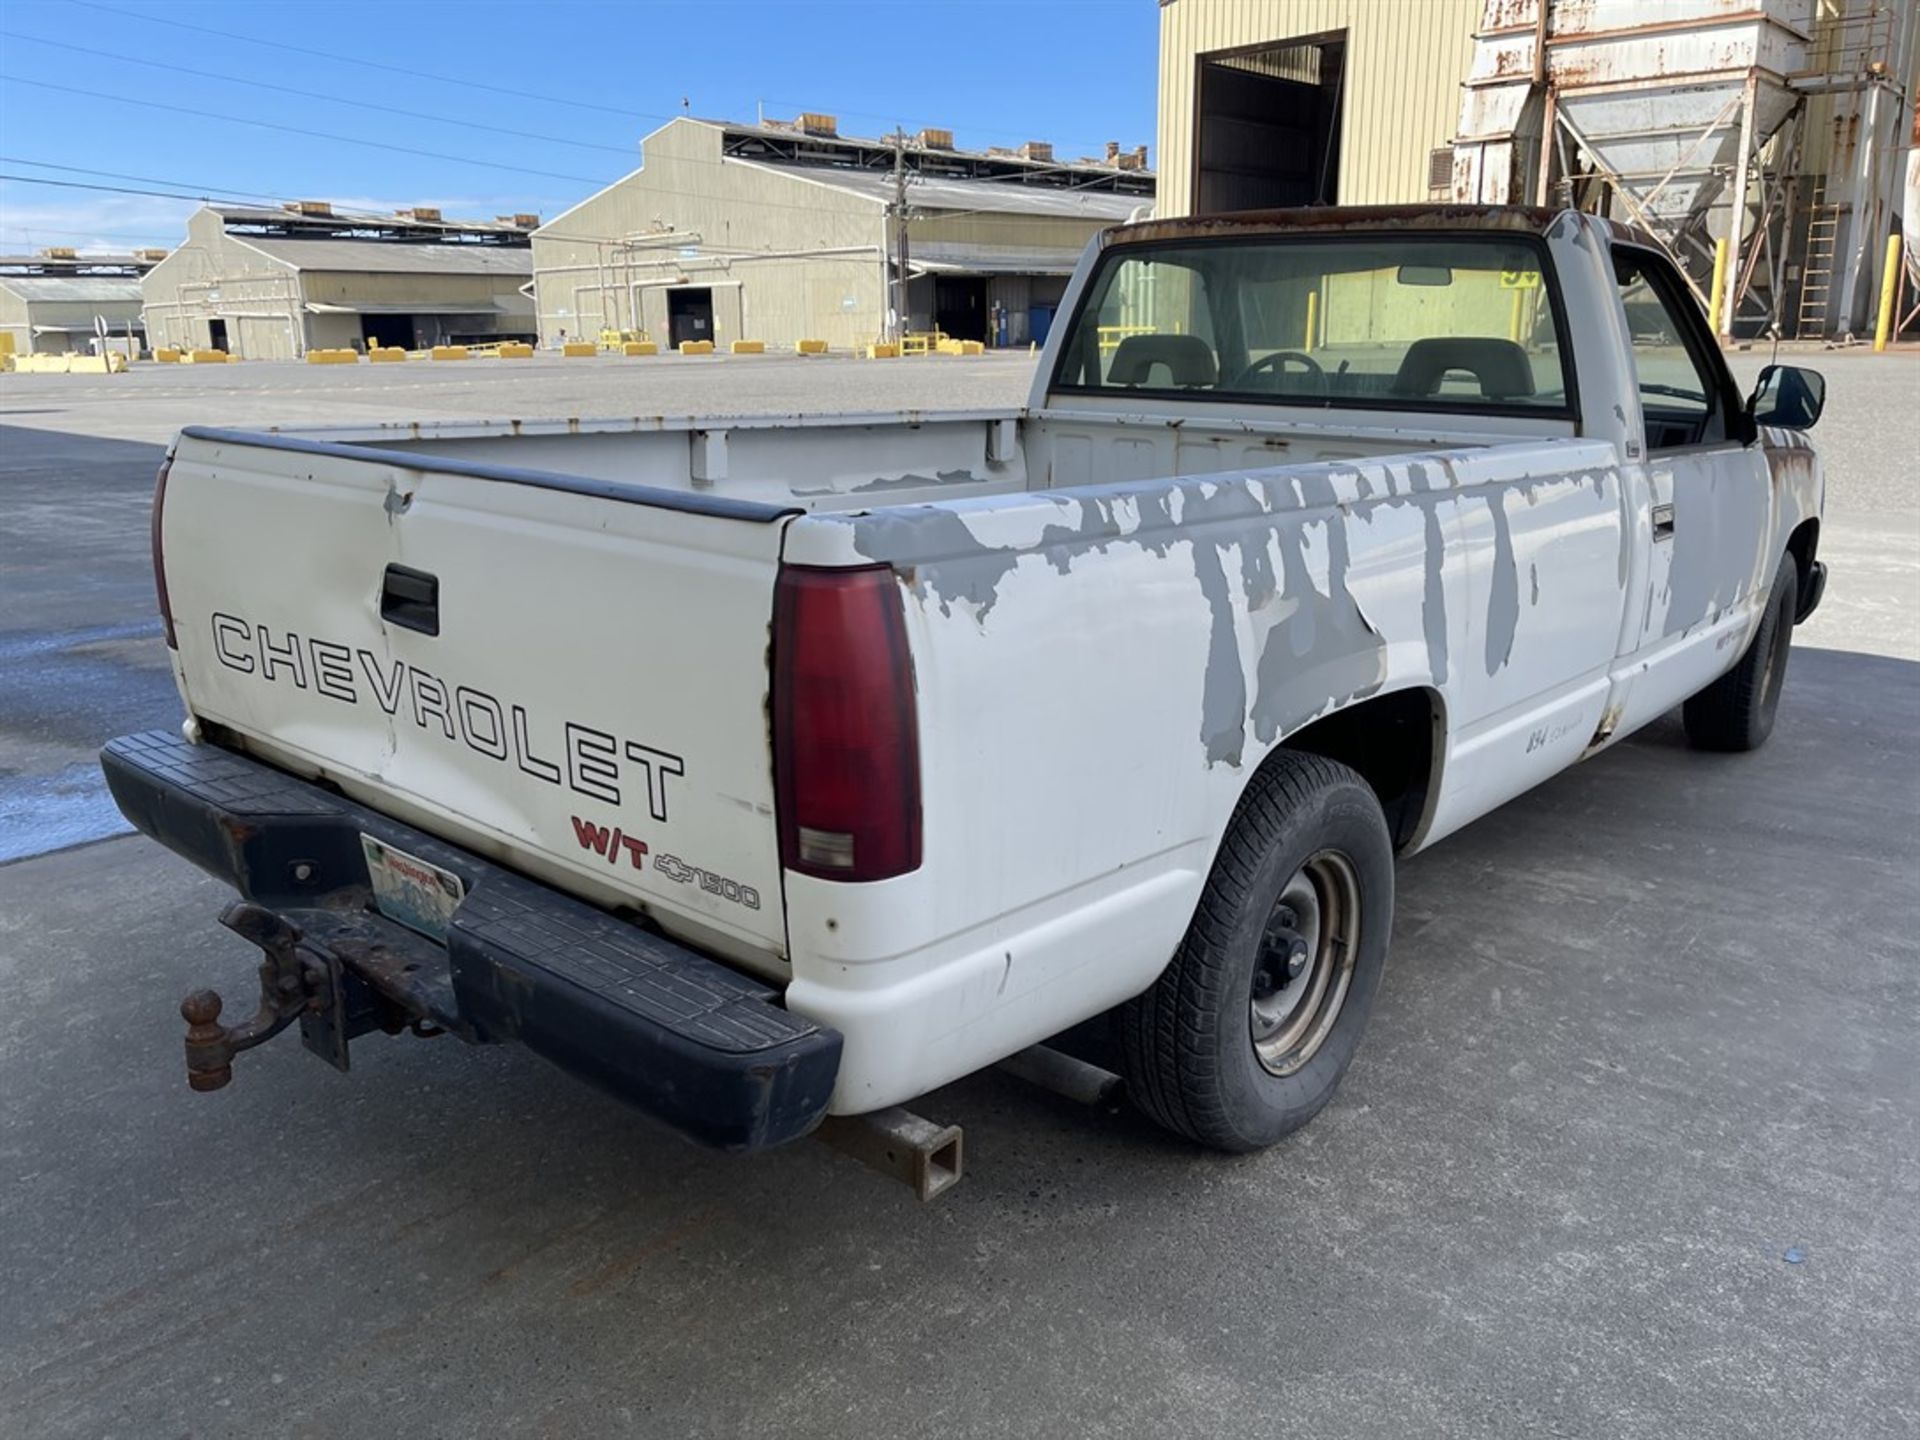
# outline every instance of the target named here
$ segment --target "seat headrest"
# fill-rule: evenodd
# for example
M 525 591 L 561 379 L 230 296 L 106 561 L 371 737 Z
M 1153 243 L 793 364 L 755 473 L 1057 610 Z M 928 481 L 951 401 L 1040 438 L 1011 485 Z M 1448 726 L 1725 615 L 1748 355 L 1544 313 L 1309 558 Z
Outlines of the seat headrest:
M 1394 395 L 1427 397 L 1437 394 L 1446 375 L 1462 370 L 1474 376 L 1485 398 L 1496 401 L 1536 394 L 1530 362 L 1523 347 L 1508 339 L 1489 337 L 1431 337 L 1417 340 L 1407 349 L 1391 389 Z
M 1168 373 L 1164 384 L 1171 387 L 1209 386 L 1216 382 L 1217 368 L 1212 348 L 1198 336 L 1170 334 L 1166 335 L 1134 335 L 1122 339 L 1109 363 L 1107 379 L 1109 384 L 1130 386 L 1148 384 L 1154 380 L 1152 372 L 1156 366 L 1164 366 Z

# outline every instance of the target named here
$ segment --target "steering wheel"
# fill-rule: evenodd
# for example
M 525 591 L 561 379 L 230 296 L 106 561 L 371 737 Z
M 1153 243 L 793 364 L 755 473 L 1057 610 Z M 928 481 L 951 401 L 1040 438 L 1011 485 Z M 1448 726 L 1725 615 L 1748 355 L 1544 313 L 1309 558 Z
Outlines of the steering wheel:
M 1286 371 L 1288 367 L 1297 367 L 1308 382 L 1301 393 L 1324 394 L 1326 389 L 1325 370 L 1309 354 L 1295 350 L 1279 350 L 1267 354 L 1249 364 L 1236 376 L 1231 388 L 1241 388 L 1257 376 Z M 1260 388 L 1279 389 L 1275 384 Z

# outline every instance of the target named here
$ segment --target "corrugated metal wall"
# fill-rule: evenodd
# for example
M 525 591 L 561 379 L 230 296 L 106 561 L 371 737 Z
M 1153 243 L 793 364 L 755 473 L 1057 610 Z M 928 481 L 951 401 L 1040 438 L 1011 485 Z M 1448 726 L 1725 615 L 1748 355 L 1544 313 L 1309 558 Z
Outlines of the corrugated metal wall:
M 1199 55 L 1346 31 L 1348 43 L 1338 197 L 1341 204 L 1409 203 L 1427 200 L 1430 151 L 1450 144 L 1458 126 L 1460 86 L 1471 58 L 1473 32 L 1481 18 L 1482 0 L 1167 0 L 1161 11 L 1157 214 L 1168 216 L 1190 213 L 1193 197 L 1195 73 Z
M 591 336 L 601 328 L 643 328 L 663 344 L 667 341 L 665 289 L 675 281 L 712 289 L 716 341 L 759 339 L 785 345 L 799 338 L 822 338 L 841 348 L 872 340 L 883 325 L 881 268 L 885 229 L 881 203 L 766 169 L 723 162 L 719 128 L 685 120 L 672 122 L 645 139 L 643 167 L 536 230 L 533 243 L 539 330 L 544 343 L 552 343 L 563 326 L 570 336 Z M 752 256 L 825 250 L 855 252 L 802 259 L 757 259 Z M 636 237 L 638 248 L 619 243 Z
M 233 354 L 252 359 L 292 359 L 300 352 L 294 331 L 303 325 L 297 279 L 289 269 L 227 235 L 219 215 L 203 209 L 189 219 L 187 240 L 141 280 L 148 341 L 154 347 L 206 348 L 210 343 L 210 320 L 218 318 L 226 322 L 228 344 Z
M 189 219 L 187 240 L 141 279 L 148 342 L 152 347 L 206 348 L 211 342 L 210 320 L 224 321 L 230 352 L 244 359 L 292 360 L 308 349 L 359 345 L 363 336 L 360 315 L 307 311 L 306 302 L 334 305 L 420 306 L 429 311 L 472 305 L 471 318 L 457 322 L 457 329 L 522 333 L 532 330 L 532 304 L 519 292 L 522 276 L 342 271 L 297 271 L 227 233 L 218 215 L 204 209 Z M 427 320 L 430 328 L 443 319 L 453 326 L 456 318 L 436 315 Z

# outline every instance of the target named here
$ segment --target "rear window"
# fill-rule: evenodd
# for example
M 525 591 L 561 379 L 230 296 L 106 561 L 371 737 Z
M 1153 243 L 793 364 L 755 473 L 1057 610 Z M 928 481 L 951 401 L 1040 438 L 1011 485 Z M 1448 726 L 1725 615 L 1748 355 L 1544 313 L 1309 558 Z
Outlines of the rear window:
M 1348 237 L 1336 239 L 1271 238 L 1128 247 L 1107 252 L 1084 297 L 1054 378 L 1054 389 L 1071 392 L 1138 393 L 1275 403 L 1549 415 L 1571 414 L 1570 388 L 1563 366 L 1565 345 L 1538 242 L 1510 237 Z

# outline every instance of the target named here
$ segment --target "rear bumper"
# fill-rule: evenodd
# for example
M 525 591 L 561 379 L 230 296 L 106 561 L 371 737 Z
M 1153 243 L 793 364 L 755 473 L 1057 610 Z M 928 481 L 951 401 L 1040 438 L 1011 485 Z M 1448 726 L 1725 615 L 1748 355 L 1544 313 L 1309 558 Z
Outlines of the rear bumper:
M 776 990 L 680 945 L 249 757 L 157 730 L 113 740 L 102 752 L 102 767 L 115 802 L 135 827 L 234 887 L 244 897 L 325 940 L 338 937 L 343 961 L 395 1004 L 475 1041 L 514 1040 L 702 1143 L 736 1152 L 769 1148 L 804 1136 L 824 1117 L 840 1066 L 842 1035 L 781 1007 Z M 363 833 L 460 875 L 467 888 L 442 947 L 374 912 L 361 842 Z

